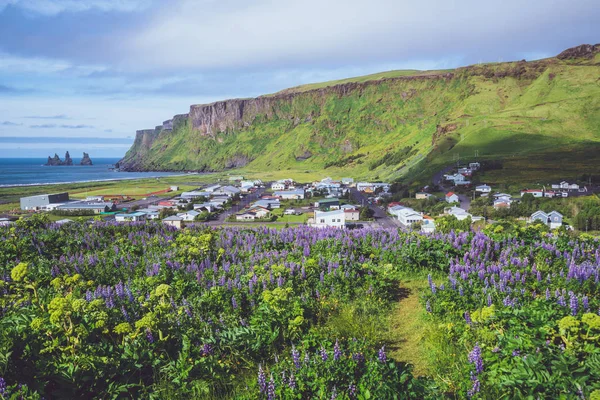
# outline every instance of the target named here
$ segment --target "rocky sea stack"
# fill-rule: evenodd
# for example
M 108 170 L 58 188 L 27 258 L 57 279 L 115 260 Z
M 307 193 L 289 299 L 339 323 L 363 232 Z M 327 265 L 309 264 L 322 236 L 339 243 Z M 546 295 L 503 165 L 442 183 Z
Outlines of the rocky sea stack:
M 55 153 L 55 154 L 54 158 L 49 156 L 46 165 L 49 166 L 68 166 L 73 165 L 73 162 L 68 151 L 67 151 L 65 155 L 65 161 L 61 160 L 59 156 Z
M 93 165 L 92 161 L 90 158 L 88 153 L 84 152 L 83 155 L 83 157 L 80 163 L 80 165 L 89 165 L 89 166 Z

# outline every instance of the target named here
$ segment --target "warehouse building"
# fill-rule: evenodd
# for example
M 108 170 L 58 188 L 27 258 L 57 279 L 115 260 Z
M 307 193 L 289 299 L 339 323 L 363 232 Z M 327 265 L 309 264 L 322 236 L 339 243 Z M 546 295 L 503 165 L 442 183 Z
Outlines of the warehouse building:
M 66 192 L 62 192 L 64 193 L 45 194 L 20 198 L 20 206 L 21 210 L 37 210 L 46 209 L 52 204 L 57 204 L 64 203 L 69 201 L 69 194 Z

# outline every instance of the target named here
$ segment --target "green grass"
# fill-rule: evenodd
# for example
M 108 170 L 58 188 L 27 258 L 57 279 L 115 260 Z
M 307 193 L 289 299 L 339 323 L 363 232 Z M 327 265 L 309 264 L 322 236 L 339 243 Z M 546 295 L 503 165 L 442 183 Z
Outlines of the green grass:
M 422 184 L 429 181 L 432 174 L 457 159 L 472 160 L 477 151 L 481 160 L 504 160 L 504 168 L 485 175 L 482 179 L 497 183 L 523 184 L 544 179 L 569 179 L 593 170 L 600 160 L 600 87 L 597 82 L 600 66 L 586 61 L 579 63 L 549 59 L 524 64 L 514 63 L 488 64 L 455 70 L 453 79 L 424 77 L 441 71 L 393 71 L 345 80 L 301 86 L 267 97 L 269 114 L 245 114 L 248 124 L 232 131 L 218 133 L 212 138 L 199 135 L 186 120 L 172 132 L 162 132 L 148 149 L 138 139 L 126 158 L 145 168 L 184 170 L 225 170 L 234 159 L 249 159 L 247 166 L 227 172 L 265 180 L 290 177 L 304 182 L 320 179 L 324 176 L 389 180 L 410 179 Z M 405 148 L 411 149 L 406 157 L 397 157 L 397 164 L 373 166 L 376 160 Z M 358 85 L 342 92 L 332 86 L 352 82 L 361 83 L 376 80 L 376 84 Z M 336 162 L 341 166 L 324 168 Z

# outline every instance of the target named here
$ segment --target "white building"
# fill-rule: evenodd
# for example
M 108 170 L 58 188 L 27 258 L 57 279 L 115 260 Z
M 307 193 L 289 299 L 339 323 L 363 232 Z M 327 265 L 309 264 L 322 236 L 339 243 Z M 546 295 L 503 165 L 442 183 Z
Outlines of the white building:
M 315 213 L 313 226 L 318 227 L 330 227 L 345 228 L 345 210 L 324 211 L 320 211 L 316 210 Z
M 342 184 L 347 185 L 352 185 L 354 183 L 354 179 L 352 178 L 342 178 L 342 181 L 341 179 Z
M 546 212 L 540 210 L 532 214 L 530 218 L 530 223 L 534 223 L 535 221 L 539 221 L 547 225 L 552 229 L 558 228 L 562 226 L 563 218 L 562 214 L 556 211 L 553 211 L 549 213 L 544 213 Z
M 520 193 L 522 198 L 525 194 L 530 194 L 534 197 L 539 198 L 544 197 L 544 191 L 541 189 L 529 189 L 525 190 L 522 190 Z
M 174 185 L 172 186 L 170 186 L 170 191 L 178 191 L 179 189 L 179 187 Z
M 188 221 L 186 222 L 194 221 L 196 216 L 200 215 L 201 214 L 199 211 L 193 210 L 188 211 L 183 213 L 179 213 L 176 215 L 182 219 L 182 221 Z
M 360 218 L 360 212 L 356 209 L 342 209 L 344 212 L 345 217 L 346 221 L 358 221 Z
M 305 195 L 304 189 L 296 189 L 294 190 L 275 191 L 273 195 L 279 197 L 284 200 L 293 200 L 304 199 Z
M 398 219 L 403 226 L 410 227 L 415 223 L 423 221 L 423 217 L 422 213 L 420 213 L 410 208 L 405 208 L 398 211 Z
M 449 203 L 459 203 L 460 201 L 459 196 L 452 192 L 448 192 L 445 196 L 446 201 Z
M 212 193 L 216 191 L 221 188 L 221 185 L 217 184 L 213 185 L 212 185 L 205 188 L 204 191 L 207 192 Z
M 490 193 L 491 191 L 491 187 L 488 185 L 482 184 L 484 185 L 480 185 L 476 186 L 475 190 L 476 192 L 485 193 Z
M 480 163 L 478 162 L 471 162 L 473 163 L 469 163 L 469 168 L 474 171 L 480 169 Z
M 183 224 L 183 220 L 181 217 L 175 216 L 170 216 L 162 220 L 163 223 L 167 225 L 173 226 L 179 229 L 181 228 Z
M 423 220 L 421 228 L 422 233 L 434 233 L 436 228 L 435 227 L 435 222 L 433 218 L 427 216 L 423 216 Z
M 123 214 L 125 213 L 117 214 L 115 216 L 115 220 L 118 222 L 127 222 L 138 221 L 142 221 L 146 219 L 146 215 L 144 212 L 138 211 L 136 212 L 131 213 Z
M 189 199 L 194 199 L 202 197 L 208 198 L 210 197 L 212 193 L 211 192 L 203 191 L 190 191 L 188 192 L 182 192 L 180 196 L 182 199 L 191 200 Z
M 558 184 L 552 184 L 552 188 L 554 189 L 573 190 L 579 190 L 579 185 L 577 184 L 569 184 L 568 182 L 564 181 L 563 181 Z
M 286 185 L 283 183 L 279 182 L 275 182 L 271 184 L 271 189 L 274 191 L 281 191 L 286 189 Z

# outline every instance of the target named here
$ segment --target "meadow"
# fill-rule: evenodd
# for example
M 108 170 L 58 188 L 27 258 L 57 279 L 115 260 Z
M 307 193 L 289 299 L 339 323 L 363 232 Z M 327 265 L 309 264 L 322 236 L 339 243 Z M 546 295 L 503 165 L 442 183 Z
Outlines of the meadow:
M 236 227 L 212 229 L 192 228 L 181 230 L 155 223 L 116 224 L 111 222 L 75 223 L 59 226 L 38 215 L 0 229 L 0 395 L 4 398 L 144 398 L 317 399 L 562 398 L 600 398 L 600 301 L 598 294 L 600 247 L 597 238 L 549 231 L 541 225 L 528 227 L 490 225 L 482 231 L 453 232 L 428 236 L 381 229 L 344 230 L 298 227 L 277 229 Z

